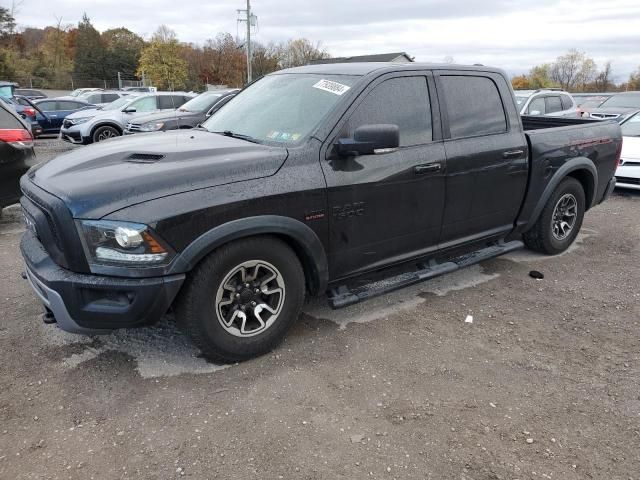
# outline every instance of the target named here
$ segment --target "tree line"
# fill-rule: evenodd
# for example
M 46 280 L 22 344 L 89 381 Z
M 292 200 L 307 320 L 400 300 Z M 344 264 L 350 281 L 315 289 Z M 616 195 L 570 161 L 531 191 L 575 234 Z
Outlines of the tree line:
M 599 67 L 594 60 L 576 49 L 572 49 L 558 57 L 553 62 L 535 66 L 526 74 L 513 77 L 512 84 L 514 89 L 560 88 L 574 93 L 583 92 L 598 92 L 640 90 L 640 67 L 632 73 L 626 82 L 616 84 L 612 76 L 612 62 L 608 61 Z
M 179 41 L 174 31 L 163 25 L 147 40 L 124 27 L 109 29 L 99 33 L 85 13 L 78 25 L 64 25 L 60 19 L 56 25 L 39 28 L 25 28 L 17 33 L 15 20 L 6 8 L 0 6 L 0 80 L 18 81 L 22 87 L 65 89 L 81 87 L 118 87 L 118 77 L 124 81 L 145 79 L 147 84 L 163 89 L 182 90 L 202 90 L 206 84 L 240 87 L 246 82 L 246 52 L 243 43 L 228 33 L 222 33 L 200 45 Z M 330 57 L 320 44 L 301 38 L 279 43 L 260 44 L 252 42 L 252 69 L 254 78 L 282 68 L 304 65 L 313 60 Z

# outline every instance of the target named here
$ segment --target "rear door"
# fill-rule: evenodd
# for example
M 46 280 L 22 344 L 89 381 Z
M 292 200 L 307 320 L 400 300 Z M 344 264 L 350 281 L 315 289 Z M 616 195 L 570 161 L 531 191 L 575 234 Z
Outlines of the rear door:
M 432 120 L 438 118 L 435 88 L 430 73 L 398 73 L 382 76 L 371 83 L 357 98 L 329 137 L 329 143 L 321 161 L 328 188 L 328 212 L 330 216 L 329 253 L 330 277 L 337 278 L 372 269 L 391 262 L 404 260 L 435 249 L 439 238 L 444 194 L 444 151 L 439 123 Z M 374 124 L 396 124 L 400 131 L 400 148 L 377 154 L 343 157 L 337 155 L 333 146 L 338 138 L 352 138 L 355 128 Z
M 440 247 L 444 248 L 488 237 L 503 235 L 511 230 L 524 197 L 528 175 L 528 148 L 514 104 L 512 92 L 501 75 L 489 72 L 439 71 L 436 77 L 442 115 L 444 142 L 447 160 L 445 204 Z
M 36 103 L 38 107 L 46 116 L 37 115 L 38 122 L 43 129 L 43 132 L 56 132 L 56 124 L 58 115 L 57 112 L 57 107 L 58 101 L 54 100 L 47 100 Z

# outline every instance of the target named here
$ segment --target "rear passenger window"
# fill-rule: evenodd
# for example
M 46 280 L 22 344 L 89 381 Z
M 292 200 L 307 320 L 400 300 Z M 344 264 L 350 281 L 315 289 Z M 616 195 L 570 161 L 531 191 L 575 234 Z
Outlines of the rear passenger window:
M 421 77 L 400 77 L 387 80 L 376 86 L 366 97 L 353 113 L 346 124 L 347 134 L 352 136 L 355 129 L 363 125 L 380 124 L 393 124 L 399 126 L 400 138 L 400 146 L 411 146 L 427 143 L 432 140 L 432 127 L 429 95 L 425 76 Z
M 562 107 L 563 110 L 568 110 L 572 108 L 573 108 L 573 102 L 570 96 L 568 95 L 561 95 L 561 99 Z
M 475 76 L 442 76 L 441 80 L 443 87 L 450 128 L 451 138 L 459 138 L 507 132 L 507 121 L 500 95 L 496 85 L 490 78 Z
M 40 102 L 36 104 L 40 110 L 45 111 L 55 111 L 56 109 L 56 102 L 54 101 L 46 101 L 44 102 Z
M 115 94 L 102 94 L 102 103 L 109 103 L 114 101 L 118 99 L 119 97 L 119 95 Z
M 159 108 L 164 110 L 165 109 L 173 109 L 177 108 L 182 105 L 182 97 L 175 96 L 169 95 L 164 96 L 159 96 L 158 98 L 159 104 Z
M 558 112 L 562 110 L 562 105 L 559 96 L 549 96 L 545 98 L 546 109 L 546 113 L 551 113 Z

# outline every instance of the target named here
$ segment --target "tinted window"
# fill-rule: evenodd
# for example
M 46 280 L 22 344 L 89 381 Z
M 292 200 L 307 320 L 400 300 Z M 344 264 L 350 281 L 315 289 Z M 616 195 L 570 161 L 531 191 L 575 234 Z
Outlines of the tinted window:
M 24 129 L 24 125 L 19 122 L 12 114 L 6 111 L 2 108 L 0 108 L 0 128 L 5 129 Z
M 107 94 L 102 94 L 102 103 L 109 103 L 118 99 L 119 97 L 119 95 L 111 93 L 105 93 Z
M 89 95 L 86 97 L 86 101 L 93 104 L 102 103 L 101 100 L 101 94 L 91 94 L 93 95 Z
M 571 97 L 567 95 L 561 95 L 562 108 L 563 110 L 567 110 L 573 108 L 573 103 Z
M 541 115 L 546 113 L 546 109 L 544 97 L 538 97 L 531 101 L 528 107 L 527 113 L 534 115 Z
M 465 76 L 441 76 L 448 113 L 451 137 L 459 138 L 505 132 L 507 128 L 506 117 L 498 89 L 495 83 L 487 77 Z
M 69 101 L 57 101 L 57 109 L 60 110 L 74 110 L 80 108 L 78 103 L 77 102 Z
M 41 102 L 37 103 L 37 105 L 41 110 L 46 111 L 54 111 L 58 108 L 56 108 L 56 103 L 58 102 L 52 101 L 43 101 L 45 102 Z
M 356 128 L 364 125 L 379 124 L 394 124 L 399 127 L 400 135 L 400 146 L 408 146 L 429 143 L 432 139 L 432 129 L 429 96 L 425 77 L 402 77 L 384 81 L 373 89 L 353 113 L 347 123 L 348 135 L 352 136 Z
M 562 106 L 561 101 L 559 96 L 549 96 L 545 98 L 546 112 L 547 113 L 551 113 L 558 112 L 562 110 Z
M 138 112 L 153 111 L 157 109 L 156 102 L 156 96 L 150 96 L 148 97 L 140 98 L 132 103 L 129 107 L 135 108 L 137 113 Z

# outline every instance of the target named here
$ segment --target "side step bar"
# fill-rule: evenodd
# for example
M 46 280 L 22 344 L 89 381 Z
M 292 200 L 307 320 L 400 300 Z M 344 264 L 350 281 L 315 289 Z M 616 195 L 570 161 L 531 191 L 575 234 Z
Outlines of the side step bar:
M 510 252 L 521 248 L 525 245 L 520 241 L 500 242 L 473 252 L 456 257 L 444 263 L 437 263 L 433 260 L 426 263 L 418 263 L 418 270 L 401 274 L 376 282 L 351 289 L 344 284 L 327 292 L 329 304 L 333 309 L 337 309 L 352 305 L 366 300 L 446 274 Z

